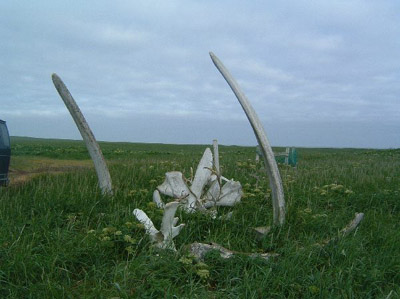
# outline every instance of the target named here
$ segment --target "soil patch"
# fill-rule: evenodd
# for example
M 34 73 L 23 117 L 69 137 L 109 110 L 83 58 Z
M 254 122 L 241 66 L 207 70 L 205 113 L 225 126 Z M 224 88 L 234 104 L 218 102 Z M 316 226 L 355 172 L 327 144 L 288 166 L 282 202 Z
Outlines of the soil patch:
M 9 173 L 10 186 L 13 186 L 23 184 L 29 181 L 33 178 L 39 175 L 44 174 L 59 174 L 69 172 L 77 171 L 93 167 L 93 163 L 89 160 L 59 160 L 46 158 L 26 157 L 12 157 Z

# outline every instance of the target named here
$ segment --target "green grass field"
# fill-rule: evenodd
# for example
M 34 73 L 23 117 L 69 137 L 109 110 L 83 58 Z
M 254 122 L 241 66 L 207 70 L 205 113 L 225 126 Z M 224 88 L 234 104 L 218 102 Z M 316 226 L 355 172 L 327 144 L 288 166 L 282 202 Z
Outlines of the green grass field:
M 114 197 L 102 197 L 97 186 L 97 178 L 83 142 L 63 140 L 50 140 L 13 137 L 11 168 L 16 172 L 36 172 L 35 176 L 0 190 L 0 298 L 271 298 L 399 298 L 400 292 L 400 150 L 322 149 L 298 149 L 298 168 L 280 165 L 287 205 L 287 223 L 281 228 L 275 228 L 262 241 L 256 238 L 252 227 L 271 225 L 272 219 L 272 208 L 267 180 L 261 165 L 255 165 L 255 147 L 220 146 L 220 162 L 224 176 L 241 182 L 245 193 L 240 204 L 232 208 L 219 208 L 217 212 L 221 215 L 233 211 L 231 220 L 214 219 L 202 214 L 188 215 L 178 209 L 177 217 L 187 225 L 175 239 L 177 252 L 161 251 L 152 247 L 142 228 L 131 213 L 136 207 L 144 210 L 159 228 L 162 214 L 152 203 L 152 192 L 164 179 L 165 172 L 176 170 L 190 178 L 190 167 L 195 169 L 206 145 L 180 145 L 113 143 L 99 143 L 110 169 L 114 190 Z M 214 242 L 232 250 L 251 253 L 272 252 L 280 255 L 268 261 L 241 255 L 225 260 L 213 251 L 207 255 L 204 263 L 197 262 L 189 256 L 185 245 L 195 242 Z M 337 236 L 339 231 L 352 220 L 356 212 L 365 212 L 365 217 L 360 226 L 348 236 L 324 246 L 314 246 L 319 242 Z

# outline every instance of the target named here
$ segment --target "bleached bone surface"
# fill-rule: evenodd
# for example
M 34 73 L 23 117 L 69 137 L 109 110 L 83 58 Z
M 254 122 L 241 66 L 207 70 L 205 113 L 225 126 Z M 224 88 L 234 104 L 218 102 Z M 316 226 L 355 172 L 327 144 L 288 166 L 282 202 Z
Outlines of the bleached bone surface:
M 177 226 L 178 218 L 174 216 L 179 205 L 179 202 L 171 202 L 166 204 L 164 208 L 164 213 L 160 230 L 157 230 L 151 220 L 143 210 L 137 209 L 134 210 L 133 213 L 137 220 L 143 224 L 145 228 L 146 232 L 150 237 L 151 241 L 158 247 L 163 249 L 167 249 L 176 250 L 173 240 L 179 233 L 186 224 L 181 224 Z
M 240 183 L 232 180 L 230 180 L 220 188 L 218 182 L 214 182 L 214 183 L 209 190 L 206 195 L 204 206 L 207 208 L 209 208 L 215 205 L 218 206 L 233 206 L 239 202 L 243 194 L 242 192 L 242 188 Z
M 152 241 L 153 242 L 157 242 L 163 239 L 163 237 L 159 236 L 159 232 L 155 227 L 153 223 L 146 213 L 140 209 L 135 209 L 133 212 L 134 216 L 136 217 L 138 221 L 144 225 L 146 232 L 150 237 Z
M 162 194 L 172 197 L 181 203 L 187 212 L 203 211 L 207 208 L 215 206 L 232 206 L 240 201 L 242 194 L 242 188 L 240 183 L 213 174 L 212 170 L 213 156 L 211 151 L 208 147 L 205 151 L 197 168 L 194 178 L 190 187 L 186 183 L 181 172 L 174 171 L 166 173 L 165 181 L 156 188 Z M 158 192 L 153 193 L 153 201 L 160 207 L 163 203 Z M 222 181 L 226 182 L 221 188 Z
M 85 143 L 89 153 L 93 161 L 98 178 L 99 184 L 103 194 L 112 194 L 112 187 L 111 178 L 106 164 L 101 150 L 92 132 L 81 111 L 67 88 L 61 79 L 60 79 L 56 73 L 52 74 L 52 78 L 54 85 L 65 104 L 76 124 L 78 128 Z
M 196 242 L 189 245 L 189 249 L 190 253 L 200 260 L 204 260 L 205 255 L 210 251 L 215 250 L 219 252 L 221 257 L 226 259 L 232 257 L 236 254 L 243 254 L 254 258 L 259 257 L 268 260 L 272 257 L 278 256 L 278 254 L 270 253 L 254 254 L 244 253 L 232 251 L 219 245 L 220 244 L 212 243 L 198 243 Z
M 345 227 L 340 231 L 338 236 L 325 240 L 319 243 L 314 244 L 314 246 L 324 246 L 334 241 L 336 241 L 346 236 L 356 229 L 363 219 L 364 217 L 364 213 L 355 213 L 355 216 L 353 220 Z
M 216 178 L 214 181 L 212 181 L 210 188 L 206 191 L 204 202 L 205 200 L 205 207 L 208 208 L 214 206 L 216 202 L 219 198 L 221 193 L 221 188 L 220 184 Z
M 165 177 L 165 181 L 159 186 L 157 188 L 158 191 L 163 194 L 172 197 L 177 200 L 183 203 L 184 201 L 184 207 L 187 212 L 194 212 L 198 204 L 196 197 L 184 181 L 182 172 L 174 171 L 172 172 L 167 172 Z
M 165 205 L 165 207 L 160 230 L 164 237 L 165 242 L 166 241 L 171 240 L 176 237 L 185 225 L 186 224 L 181 224 L 177 226 L 176 225 L 179 219 L 175 216 L 176 211 L 179 205 L 179 202 L 171 202 Z
M 216 172 L 218 176 L 221 174 L 220 172 L 219 155 L 218 142 L 217 140 L 213 140 L 213 144 L 214 160 L 214 167 Z
M 264 129 L 255 111 L 235 80 L 219 59 L 210 51 L 210 56 L 214 64 L 231 88 L 237 98 L 243 109 L 252 127 L 263 154 L 267 173 L 272 193 L 273 209 L 273 221 L 274 225 L 283 225 L 285 220 L 285 203 L 282 182 L 275 158 Z
M 157 190 L 156 189 L 153 193 L 153 201 L 157 206 L 158 208 L 163 209 L 165 208 L 165 204 L 162 202 L 159 191 Z
M 200 199 L 202 191 L 204 187 L 209 180 L 211 176 L 212 172 L 211 170 L 213 165 L 213 159 L 211 150 L 207 147 L 201 159 L 197 168 L 193 182 L 191 186 L 191 190 L 198 200 L 199 199 Z
M 343 228 L 340 232 L 343 237 L 347 235 L 351 232 L 354 231 L 363 219 L 364 217 L 364 213 L 356 213 L 354 219 L 344 228 Z
M 165 176 L 165 181 L 160 185 L 157 188 L 161 193 L 174 198 L 180 199 L 186 197 L 191 193 L 189 189 L 184 181 L 182 172 L 174 171 L 172 172 L 167 172 Z
M 239 202 L 241 198 L 242 194 L 242 188 L 240 183 L 236 181 L 231 180 L 222 186 L 221 193 L 218 201 L 217 202 L 217 206 L 232 206 Z

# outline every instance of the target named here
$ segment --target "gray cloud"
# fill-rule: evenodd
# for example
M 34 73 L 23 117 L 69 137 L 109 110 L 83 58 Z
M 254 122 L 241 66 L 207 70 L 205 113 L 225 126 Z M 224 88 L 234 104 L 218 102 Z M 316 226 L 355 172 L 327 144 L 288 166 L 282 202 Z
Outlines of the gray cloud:
M 397 15 L 400 5 L 395 0 L 376 3 L 363 1 L 329 2 L 291 1 L 253 1 L 248 3 L 239 1 L 125 1 L 86 3 L 57 3 L 51 0 L 32 3 L 28 1 L 6 2 L 0 4 L 0 69 L 0 118 L 7 120 L 12 134 L 47 137 L 80 138 L 51 82 L 50 73 L 57 72 L 65 82 L 86 115 L 98 139 L 107 140 L 184 143 L 209 143 L 214 137 L 229 144 L 255 144 L 255 140 L 238 103 L 208 57 L 208 51 L 213 50 L 232 72 L 255 107 L 266 128 L 272 144 L 306 146 L 399 147 L 400 139 L 395 133 L 400 127 L 399 115 L 400 75 L 400 22 Z

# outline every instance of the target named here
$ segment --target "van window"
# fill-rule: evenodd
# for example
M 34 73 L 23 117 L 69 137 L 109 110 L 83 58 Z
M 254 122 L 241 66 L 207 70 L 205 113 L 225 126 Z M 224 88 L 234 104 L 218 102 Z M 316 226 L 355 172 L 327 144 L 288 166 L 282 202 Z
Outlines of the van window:
M 0 123 L 0 148 L 5 149 L 3 148 L 8 148 L 10 147 L 10 143 L 9 138 L 8 131 L 5 124 Z

